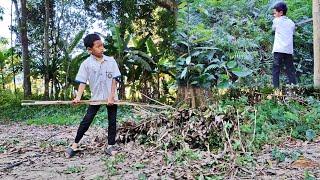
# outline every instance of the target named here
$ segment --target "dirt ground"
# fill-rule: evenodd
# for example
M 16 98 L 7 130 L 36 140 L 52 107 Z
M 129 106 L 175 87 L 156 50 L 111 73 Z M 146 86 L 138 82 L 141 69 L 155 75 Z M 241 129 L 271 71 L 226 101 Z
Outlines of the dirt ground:
M 224 179 L 227 173 L 227 178 L 242 179 L 303 179 L 307 177 L 312 177 L 315 179 L 320 179 L 320 141 L 312 143 L 288 140 L 279 147 L 278 155 L 276 155 L 279 159 L 284 158 L 280 163 L 272 157 L 271 147 L 266 146 L 263 151 L 252 156 L 254 161 L 241 166 L 233 164 L 231 169 L 224 173 L 219 174 L 218 169 L 223 169 L 223 164 L 227 170 L 229 165 L 222 163 L 223 157 L 209 152 L 197 151 L 201 158 L 196 160 L 184 161 L 179 162 L 175 157 L 173 152 L 165 151 L 160 148 L 154 147 L 145 147 L 132 142 L 125 145 L 119 145 L 122 149 L 121 153 L 114 157 L 108 157 L 103 154 L 105 138 L 105 130 L 98 127 L 91 127 L 84 137 L 81 142 L 81 151 L 73 158 L 67 160 L 64 156 L 64 150 L 72 141 L 78 127 L 72 126 L 31 126 L 20 123 L 12 123 L 10 124 L 0 124 L 0 179 L 89 179 L 191 179 L 208 177 Z M 298 158 L 294 158 L 295 154 Z

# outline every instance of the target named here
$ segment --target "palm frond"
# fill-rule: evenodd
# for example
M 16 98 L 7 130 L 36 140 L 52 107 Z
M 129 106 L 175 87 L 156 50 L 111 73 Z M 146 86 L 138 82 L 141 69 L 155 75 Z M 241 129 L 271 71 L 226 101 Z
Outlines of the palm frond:
M 68 48 L 67 49 L 67 53 L 70 54 L 71 54 L 74 49 L 79 43 L 83 36 L 85 32 L 85 29 L 82 30 L 77 34 L 76 35 L 72 42 L 70 44 Z

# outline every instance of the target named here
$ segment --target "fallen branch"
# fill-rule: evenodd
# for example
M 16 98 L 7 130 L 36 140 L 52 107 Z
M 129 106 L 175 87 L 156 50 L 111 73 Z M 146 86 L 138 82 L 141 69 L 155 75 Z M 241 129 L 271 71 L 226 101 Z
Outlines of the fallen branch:
M 160 102 L 154 99 L 153 99 L 142 93 L 141 93 L 143 96 L 150 100 L 159 104 L 163 106 L 165 106 L 169 108 L 174 109 L 173 107 Z
M 4 170 L 8 170 L 20 165 L 24 162 L 26 162 L 26 160 L 22 161 L 20 161 L 13 163 L 9 165 L 2 169 Z
M 21 106 L 39 105 L 64 105 L 75 104 L 71 101 L 42 101 L 26 100 L 22 100 Z M 136 106 L 153 108 L 162 109 L 167 109 L 171 107 L 169 106 L 167 106 L 153 105 L 141 103 L 137 103 L 122 101 L 117 101 L 113 104 L 120 105 Z M 108 104 L 106 100 L 83 100 L 76 104 L 78 104 Z
M 64 130 L 59 132 L 58 132 L 45 139 L 44 141 L 47 141 L 52 138 L 60 134 L 71 130 Z

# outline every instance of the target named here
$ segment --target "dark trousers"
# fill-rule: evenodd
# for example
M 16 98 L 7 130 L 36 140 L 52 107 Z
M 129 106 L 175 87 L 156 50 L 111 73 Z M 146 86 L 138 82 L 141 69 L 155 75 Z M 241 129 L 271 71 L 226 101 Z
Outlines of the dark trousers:
M 295 68 L 293 64 L 293 56 L 290 54 L 281 53 L 275 52 L 274 55 L 273 72 L 272 71 L 273 79 L 273 85 L 275 88 L 279 88 L 279 82 L 280 70 L 284 63 L 285 67 L 287 76 L 289 84 L 296 84 L 297 82 L 296 77 L 296 73 Z
M 75 139 L 75 143 L 79 143 L 79 142 L 82 138 L 84 134 L 88 129 L 93 120 L 101 105 L 89 105 L 87 112 L 80 124 L 78 129 L 77 134 Z M 109 145 L 113 145 L 115 144 L 116 132 L 116 123 L 117 109 L 117 105 L 110 105 L 112 106 L 107 106 L 108 120 L 108 143 Z

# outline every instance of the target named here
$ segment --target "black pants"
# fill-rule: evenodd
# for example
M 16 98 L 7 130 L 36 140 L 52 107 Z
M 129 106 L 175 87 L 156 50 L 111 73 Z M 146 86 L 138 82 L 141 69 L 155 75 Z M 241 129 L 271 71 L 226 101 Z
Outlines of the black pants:
M 288 79 L 289 84 L 296 84 L 297 82 L 296 77 L 296 73 L 295 68 L 293 64 L 293 56 L 290 54 L 281 53 L 275 52 L 274 54 L 273 73 L 273 85 L 275 88 L 279 88 L 279 80 L 280 70 L 284 63 L 286 71 L 286 72 Z
M 88 109 L 86 114 L 81 122 L 79 127 L 77 133 L 75 140 L 75 143 L 79 143 L 84 134 L 88 129 L 93 120 L 101 105 L 89 105 Z M 110 105 L 112 106 L 107 106 L 108 120 L 108 143 L 109 145 L 113 145 L 115 144 L 116 132 L 116 123 L 117 109 L 117 105 Z

